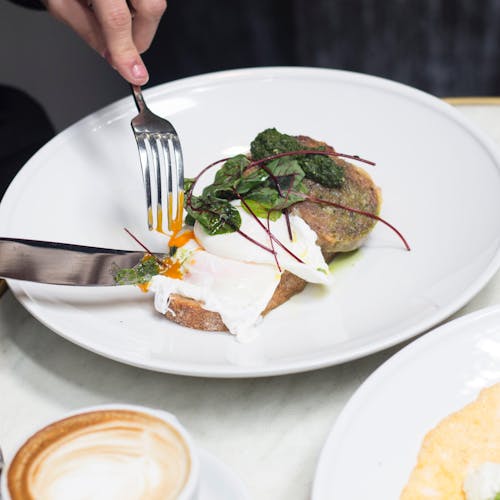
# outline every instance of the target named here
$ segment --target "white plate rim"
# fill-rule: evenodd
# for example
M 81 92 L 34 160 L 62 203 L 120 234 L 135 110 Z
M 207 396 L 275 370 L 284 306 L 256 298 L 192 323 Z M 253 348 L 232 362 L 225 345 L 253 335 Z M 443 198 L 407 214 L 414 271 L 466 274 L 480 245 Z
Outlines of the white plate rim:
M 53 327 L 49 321 L 35 311 L 30 305 L 29 298 L 22 298 L 23 284 L 15 280 L 7 280 L 12 292 L 23 306 L 40 322 L 64 338 L 88 350 L 113 360 L 149 370 L 175 374 L 202 377 L 229 378 L 263 377 L 303 372 L 327 367 L 351 361 L 386 349 L 427 331 L 447 318 L 466 304 L 488 283 L 500 267 L 500 246 L 490 262 L 469 286 L 460 293 L 446 307 L 441 307 L 421 321 L 395 335 L 360 346 L 341 353 L 331 352 L 325 355 L 318 355 L 313 359 L 280 362 L 279 366 L 254 368 L 230 365 L 201 367 L 196 364 L 177 363 L 171 360 L 160 363 L 143 363 L 92 346 L 72 339 L 70 334 Z M 303 67 L 272 67 L 265 67 L 236 69 L 205 74 L 186 78 L 162 84 L 145 90 L 145 94 L 149 99 L 198 86 L 237 79 L 268 78 L 273 79 L 296 77 L 311 77 L 332 79 L 336 81 L 361 84 L 406 97 L 411 100 L 415 100 L 447 116 L 464 129 L 490 155 L 500 172 L 500 156 L 495 142 L 452 106 L 433 96 L 410 86 L 375 76 L 334 69 Z M 130 97 L 125 97 L 80 120 L 59 134 L 40 149 L 27 163 L 16 177 L 20 179 L 25 175 L 29 175 L 28 169 L 34 158 L 39 159 L 61 141 L 66 141 L 76 134 L 81 127 L 117 120 L 130 113 Z
M 477 323 L 496 316 L 500 317 L 500 305 L 493 305 L 475 311 L 443 324 L 413 341 L 388 359 L 373 372 L 368 377 L 359 387 L 350 398 L 333 424 L 322 448 L 317 463 L 312 487 L 311 500 L 324 500 L 328 498 L 325 486 L 329 473 L 328 464 L 331 463 L 330 455 L 334 453 L 335 443 L 343 434 L 352 416 L 356 414 L 366 397 L 380 384 L 382 380 L 397 372 L 399 367 L 405 366 L 406 362 L 412 359 L 422 351 L 426 351 L 434 345 L 442 343 L 455 334 L 455 330 L 474 325 L 477 329 Z

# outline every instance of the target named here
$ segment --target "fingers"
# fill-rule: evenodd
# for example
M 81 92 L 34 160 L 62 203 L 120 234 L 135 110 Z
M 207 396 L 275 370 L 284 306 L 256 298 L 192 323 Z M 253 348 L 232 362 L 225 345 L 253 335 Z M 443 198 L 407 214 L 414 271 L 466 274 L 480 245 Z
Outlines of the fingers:
M 127 80 L 131 83 L 137 85 L 142 85 L 146 83 L 149 77 L 147 70 L 140 56 L 134 41 L 132 31 L 132 17 L 128 6 L 126 0 L 93 0 L 92 5 L 93 11 L 101 28 L 106 47 L 108 52 L 107 56 L 114 68 Z
M 66 24 L 71 28 L 90 46 L 102 56 L 105 55 L 106 46 L 99 23 L 92 12 L 88 9 L 87 5 L 77 1 L 59 0 L 45 0 L 44 3 L 48 11 L 58 20 Z
M 131 0 L 130 3 L 134 11 L 134 19 L 132 25 L 133 38 L 139 53 L 145 52 L 150 46 L 155 34 L 162 16 L 167 8 L 167 4 L 165 0 Z
M 108 60 L 113 67 L 129 82 L 136 85 L 144 85 L 148 80 L 149 76 L 140 54 L 149 48 L 155 34 L 161 18 L 166 9 L 166 0 L 99 0 L 42 0 L 51 14 L 68 25 L 95 50 Z M 133 17 L 129 9 L 133 8 Z

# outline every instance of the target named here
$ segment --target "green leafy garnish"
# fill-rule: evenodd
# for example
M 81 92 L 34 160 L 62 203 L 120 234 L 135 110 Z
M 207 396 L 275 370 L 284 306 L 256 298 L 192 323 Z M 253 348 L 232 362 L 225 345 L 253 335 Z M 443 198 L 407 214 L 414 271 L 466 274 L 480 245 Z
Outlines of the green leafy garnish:
M 250 161 L 245 155 L 238 155 L 226 161 L 222 167 L 217 172 L 215 176 L 214 182 L 203 190 L 202 196 L 228 200 L 234 199 L 234 191 L 241 182 L 243 173 L 246 167 L 249 165 Z
M 242 203 L 242 207 L 247 213 L 252 213 L 257 217 L 266 219 L 269 217 L 270 220 L 274 222 L 280 218 L 282 214 L 282 212 L 278 210 L 271 210 L 265 206 L 251 199 L 247 199 L 243 205 Z
M 251 144 L 251 154 L 253 159 L 257 160 L 285 152 L 292 152 L 304 149 L 295 138 L 286 134 L 283 134 L 274 128 L 269 128 L 258 134 Z
M 328 157 L 319 155 L 291 155 L 275 159 L 263 164 L 251 165 L 253 161 L 257 161 L 276 154 L 298 151 L 305 149 L 294 137 L 282 134 L 273 128 L 260 132 L 251 145 L 252 161 L 246 156 L 241 154 L 227 160 L 217 172 L 212 183 L 204 188 L 200 196 L 194 196 L 191 191 L 186 198 L 186 224 L 193 226 L 196 220 L 201 224 L 209 235 L 222 234 L 237 231 L 241 225 L 241 218 L 236 207 L 231 201 L 241 200 L 241 206 L 248 212 L 257 217 L 274 221 L 278 219 L 283 211 L 295 204 L 304 200 L 307 190 L 303 182 L 304 178 L 310 178 L 328 187 L 340 187 L 344 180 L 344 170 Z M 194 179 L 185 179 L 186 192 L 191 190 Z
M 241 180 L 245 168 L 250 164 L 250 160 L 244 155 L 240 154 L 226 161 L 222 167 L 217 171 L 213 185 L 221 185 L 235 188 Z
M 266 185 L 269 178 L 269 174 L 262 168 L 255 166 L 246 170 L 237 185 L 236 190 L 239 195 L 244 196 L 256 189 Z
M 184 191 L 186 192 L 190 190 L 195 180 L 194 178 L 186 178 L 185 176 L 184 181 Z
M 228 233 L 236 231 L 241 225 L 241 217 L 236 207 L 232 205 L 226 199 L 219 199 L 214 196 L 208 195 L 198 197 L 192 196 L 191 200 L 191 204 L 186 206 L 189 215 L 201 224 L 209 235 L 214 235 Z
M 299 161 L 305 173 L 306 177 L 322 185 L 330 188 L 339 187 L 343 185 L 345 178 L 344 169 L 333 161 L 330 157 L 319 155 L 312 155 L 307 157 L 303 156 Z M 319 150 L 323 150 L 326 148 L 316 148 Z
M 278 191 L 268 186 L 265 185 L 252 191 L 244 198 L 247 203 L 252 202 L 259 205 L 268 210 L 272 210 L 278 203 L 280 197 Z M 263 217 L 267 217 L 267 213 L 266 215 Z
M 341 187 L 345 179 L 345 175 L 343 167 L 337 164 L 332 158 L 322 155 L 299 155 L 290 158 L 296 158 L 306 177 L 327 187 Z M 301 145 L 297 139 L 286 134 L 281 133 L 274 128 L 270 128 L 260 133 L 251 144 L 251 150 L 252 158 L 256 160 L 281 153 L 287 152 L 304 150 L 304 146 Z M 325 151 L 324 147 L 311 148 L 320 151 Z
M 500 492 L 498 492 L 495 496 L 493 500 L 500 500 Z
M 125 268 L 116 270 L 114 274 L 114 280 L 117 285 L 134 285 L 147 283 L 156 275 L 160 273 L 160 265 L 154 257 L 150 256 L 145 258 L 135 266 L 132 268 Z
M 189 192 L 190 191 L 193 184 L 194 184 L 195 180 L 194 178 L 186 178 L 185 176 L 184 181 L 184 189 L 185 193 Z M 195 219 L 187 212 L 184 220 L 185 224 L 189 226 L 193 226 L 195 222 Z

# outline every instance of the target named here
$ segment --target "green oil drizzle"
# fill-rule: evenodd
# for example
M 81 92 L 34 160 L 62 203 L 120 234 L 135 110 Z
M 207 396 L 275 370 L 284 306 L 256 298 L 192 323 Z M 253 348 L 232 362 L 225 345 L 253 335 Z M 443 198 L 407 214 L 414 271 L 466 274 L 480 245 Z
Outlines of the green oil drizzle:
M 352 268 L 362 255 L 361 248 L 350 252 L 344 252 L 336 254 L 333 260 L 330 262 L 329 267 L 330 272 L 333 276 L 332 279 L 335 280 L 335 274 L 344 269 Z M 328 296 L 331 292 L 331 288 L 327 286 L 317 285 L 307 287 L 309 296 L 317 300 Z
M 349 252 L 344 252 L 336 254 L 332 260 L 329 265 L 329 269 L 332 274 L 344 269 L 351 267 L 358 261 L 361 256 L 361 249 L 357 249 Z

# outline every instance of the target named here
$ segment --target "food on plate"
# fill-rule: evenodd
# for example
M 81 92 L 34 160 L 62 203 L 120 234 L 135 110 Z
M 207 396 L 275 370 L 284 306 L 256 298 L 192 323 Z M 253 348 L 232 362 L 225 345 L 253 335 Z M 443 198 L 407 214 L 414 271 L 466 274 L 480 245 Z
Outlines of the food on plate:
M 241 338 L 253 335 L 255 325 L 261 317 L 299 292 L 309 283 L 328 285 L 329 263 L 336 253 L 354 250 L 362 244 L 376 223 L 380 221 L 392 228 L 409 248 L 401 234 L 392 226 L 378 216 L 381 204 L 380 191 L 363 169 L 347 162 L 345 158 L 373 164 L 356 156 L 337 153 L 331 146 L 305 136 L 294 137 L 270 128 L 258 134 L 251 144 L 250 152 L 216 162 L 203 169 L 195 178 L 186 180 L 185 189 L 186 224 L 184 229 L 170 238 L 170 255 L 162 261 L 150 254 L 135 269 L 121 270 L 115 275 L 119 284 L 139 284 L 155 292 L 155 308 L 180 325 L 207 331 L 229 331 Z M 220 163 L 212 182 L 201 189 L 205 174 Z
M 460 410 L 448 416 L 425 436 L 418 457 L 417 463 L 401 495 L 401 500 L 449 499 L 458 500 L 500 500 L 500 382 L 481 391 L 477 399 Z
M 318 244 L 321 248 L 326 260 L 330 261 L 335 253 L 352 251 L 360 247 L 375 225 L 375 220 L 348 210 L 337 208 L 316 202 L 314 199 L 320 199 L 338 203 L 344 206 L 354 208 L 375 214 L 379 214 L 381 203 L 381 194 L 366 171 L 337 157 L 334 162 L 343 169 L 344 177 L 340 187 L 331 187 L 308 178 L 304 179 L 304 184 L 311 198 L 295 205 L 292 211 L 305 220 L 318 237 Z M 335 152 L 332 147 L 304 136 L 299 136 L 298 140 L 303 147 L 310 149 L 321 147 L 328 151 Z

